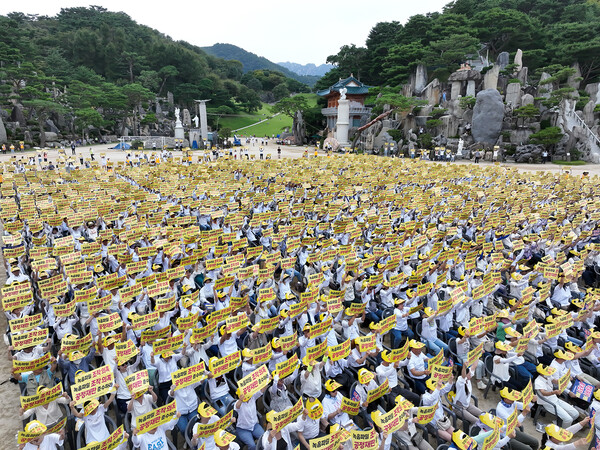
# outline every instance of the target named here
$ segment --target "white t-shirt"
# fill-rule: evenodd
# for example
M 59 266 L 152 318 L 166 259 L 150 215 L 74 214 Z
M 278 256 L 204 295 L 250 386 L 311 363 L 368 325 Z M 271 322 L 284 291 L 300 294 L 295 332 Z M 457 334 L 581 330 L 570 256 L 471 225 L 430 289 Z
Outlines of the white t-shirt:
M 83 420 L 85 425 L 86 439 L 86 444 L 94 441 L 101 442 L 109 438 L 110 434 L 106 425 L 104 416 L 106 412 L 104 405 L 100 405 L 94 413 L 83 417 Z
M 49 434 L 45 436 L 39 446 L 34 445 L 30 443 L 25 444 L 24 450 L 55 450 L 59 446 L 63 445 L 64 440 L 60 439 L 60 435 L 55 433 L 53 434 Z

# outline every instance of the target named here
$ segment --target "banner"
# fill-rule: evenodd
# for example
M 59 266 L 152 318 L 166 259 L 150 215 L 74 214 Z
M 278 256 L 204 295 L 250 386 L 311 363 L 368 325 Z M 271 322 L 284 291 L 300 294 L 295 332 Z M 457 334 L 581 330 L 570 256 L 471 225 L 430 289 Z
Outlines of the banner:
M 168 422 L 175 417 L 177 412 L 176 405 L 176 401 L 172 401 L 171 403 L 155 409 L 147 413 L 137 417 L 137 434 L 139 435 L 155 429 L 159 426 Z
M 37 370 L 42 368 L 49 364 L 51 360 L 51 356 L 50 351 L 41 357 L 37 359 L 30 361 L 19 361 L 15 359 L 12 362 L 15 373 L 22 373 Z
M 81 373 L 75 376 L 75 384 L 71 385 L 72 397 L 76 404 L 80 404 L 90 399 L 98 397 L 112 391 L 114 376 L 111 367 L 107 365 L 105 365 L 91 371 Z
M 279 431 L 292 422 L 303 413 L 304 407 L 301 398 L 296 404 L 280 412 L 276 412 L 273 415 L 272 420 L 273 430 Z
M 172 373 L 172 382 L 174 390 L 178 390 L 185 387 L 199 382 L 207 378 L 206 374 L 206 369 L 204 361 L 202 361 L 195 365 L 178 370 Z
M 360 406 L 360 402 L 351 400 L 345 397 L 342 397 L 342 402 L 340 407 L 341 411 L 346 413 L 350 415 L 357 415 L 359 412 Z
M 351 347 L 351 343 L 350 338 L 344 342 L 335 346 L 328 347 L 328 352 L 329 358 L 333 361 L 337 361 L 346 358 L 350 353 Z
M 571 373 L 570 369 L 558 380 L 558 384 L 557 389 L 561 393 L 569 386 Z
M 119 313 L 115 312 L 104 316 L 97 317 L 97 323 L 99 330 L 103 332 L 103 333 L 107 333 L 121 327 L 123 323 Z
M 594 391 L 594 386 L 590 384 L 581 381 L 576 378 L 573 384 L 570 389 L 573 394 L 577 397 L 587 402 L 591 401 Z
M 340 446 L 341 443 L 342 433 L 340 432 L 335 433 L 335 434 L 309 440 L 310 450 L 337 450 Z
M 513 412 L 506 420 L 506 430 L 505 434 L 508 435 L 512 434 L 512 433 L 516 428 L 518 424 L 518 410 L 516 407 Z
M 52 305 L 54 312 L 57 317 L 68 317 L 73 315 L 75 311 L 77 304 L 78 303 L 74 300 L 69 303 L 65 304 L 56 304 Z
M 290 375 L 295 371 L 299 364 L 298 356 L 295 352 L 291 357 L 282 362 L 276 364 L 276 369 L 278 373 L 280 380 Z
M 530 379 L 526 387 L 523 389 L 522 394 L 522 402 L 524 406 L 524 408 L 527 407 L 533 398 L 534 395 L 533 390 L 531 379 Z
M 24 318 L 13 319 L 9 321 L 10 332 L 14 334 L 28 331 L 34 328 L 40 324 L 42 320 L 42 313 L 37 314 L 23 317 Z
M 428 365 L 429 370 L 431 370 L 431 377 L 437 381 L 441 380 L 445 383 L 451 380 L 452 376 L 452 372 L 453 366 L 448 366 L 436 365 L 432 367 Z
M 468 353 L 466 364 L 468 368 L 472 367 L 475 362 L 479 360 L 483 354 L 483 342 L 476 347 L 470 351 Z
M 358 346 L 360 352 L 369 352 L 375 350 L 376 346 L 376 334 L 368 334 L 370 335 L 360 336 L 355 340 Z
M 91 315 L 97 314 L 96 313 L 106 309 L 109 309 L 112 303 L 112 296 L 110 293 L 100 298 L 92 298 L 87 300 L 88 308 L 88 313 Z
M 139 352 L 138 348 L 130 339 L 125 342 L 115 342 L 115 348 L 117 360 L 123 360 L 125 361 L 130 359 L 137 355 Z
M 158 340 L 153 342 L 153 351 L 155 355 L 162 354 L 166 352 L 178 350 L 183 344 L 184 340 L 184 334 L 179 334 L 162 340 Z
M 85 354 L 87 354 L 92 343 L 92 336 L 90 332 L 82 338 L 70 340 L 65 337 L 61 340 L 61 344 L 60 349 L 63 354 L 67 355 L 72 352 L 76 351 L 80 351 Z
M 222 418 L 213 423 L 203 424 L 199 422 L 197 423 L 196 432 L 199 438 L 205 438 L 214 435 L 215 432 L 220 429 L 225 429 L 230 426 L 233 415 L 233 410 L 231 410 Z
M 36 329 L 20 334 L 15 335 L 11 335 L 11 344 L 15 350 L 21 350 L 28 347 L 34 347 L 43 344 L 48 338 L 48 328 L 44 328 L 42 329 Z
M 90 444 L 80 450 L 113 450 L 119 446 L 120 444 L 124 442 L 124 428 L 122 424 L 111 434 L 109 438 L 101 442 L 97 443 Z
M 27 443 L 36 438 L 46 434 L 58 433 L 61 429 L 65 427 L 67 418 L 65 417 L 54 426 L 41 433 L 36 433 L 21 431 L 19 431 L 17 440 L 18 444 L 23 444 Z
M 149 377 L 147 368 L 139 371 L 125 377 L 125 382 L 129 391 L 133 395 L 139 392 L 145 392 L 149 387 Z
M 312 347 L 308 347 L 306 350 L 306 356 L 309 361 L 314 361 L 319 358 L 323 356 L 325 354 L 327 347 L 327 340 L 323 340 L 322 342 Z
M 376 424 L 383 430 L 381 431 L 389 435 L 394 432 L 400 429 L 404 424 L 406 420 L 406 414 L 403 409 L 402 405 L 398 405 L 390 411 L 384 414 L 379 415 L 374 419 Z
M 423 406 L 418 408 L 417 419 L 417 423 L 422 424 L 420 425 L 425 425 L 432 421 L 436 411 L 438 407 L 438 403 L 430 406 Z
M 62 384 L 58 383 L 48 391 L 42 393 L 30 396 L 20 396 L 20 402 L 21 406 L 24 410 L 28 410 L 40 406 L 45 405 L 51 402 L 56 400 L 61 397 L 63 393 L 62 388 Z
M 264 346 L 256 349 L 252 351 L 252 364 L 257 366 L 270 360 L 272 356 L 272 346 L 270 342 Z
M 310 338 L 315 338 L 327 332 L 328 332 L 332 325 L 332 319 L 331 317 L 322 322 L 319 322 L 311 326 L 310 329 L 309 334 Z
M 171 326 L 167 324 L 167 326 L 159 330 L 146 330 L 142 331 L 141 336 L 141 340 L 148 343 L 152 343 L 158 339 L 163 339 L 169 335 L 171 331 Z
M 267 366 L 264 364 L 238 381 L 238 387 L 237 391 L 239 398 L 248 399 L 252 397 L 256 393 L 268 385 L 271 379 Z
M 212 375 L 216 378 L 229 372 L 237 367 L 241 364 L 240 356 L 240 352 L 239 350 L 235 352 L 222 358 L 211 358 L 209 365 L 209 369 Z
M 198 323 L 199 319 L 199 312 L 195 313 L 186 317 L 178 317 L 176 320 L 177 326 L 180 332 L 184 332 L 189 329 L 192 328 Z
M 160 318 L 160 313 L 157 311 L 143 315 L 139 315 L 135 313 L 131 315 L 130 319 L 133 330 L 143 330 L 152 327 L 157 324 Z
M 369 430 L 364 431 L 358 430 L 352 430 L 351 433 L 352 439 L 353 449 L 370 450 L 376 450 L 379 445 L 377 435 L 375 430 L 372 428 Z
M 295 330 L 294 333 L 291 335 L 284 336 L 280 336 L 279 340 L 281 347 L 282 353 L 286 353 L 298 346 L 297 333 Z
M 376 388 L 372 390 L 367 392 L 367 403 L 371 403 L 389 392 L 389 382 L 387 378 L 386 379 L 381 385 Z

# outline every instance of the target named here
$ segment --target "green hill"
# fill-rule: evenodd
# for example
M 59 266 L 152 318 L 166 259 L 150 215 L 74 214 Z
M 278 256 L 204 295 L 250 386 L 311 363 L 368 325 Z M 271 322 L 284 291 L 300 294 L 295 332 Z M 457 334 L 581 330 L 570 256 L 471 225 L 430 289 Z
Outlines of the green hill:
M 287 77 L 291 78 L 312 87 L 320 77 L 316 76 L 303 75 L 299 75 L 282 66 L 272 62 L 266 58 L 262 57 L 231 44 L 218 43 L 208 47 L 202 47 L 202 50 L 211 55 L 228 60 L 240 61 L 242 63 L 244 72 L 249 72 L 257 70 L 263 70 L 278 71 L 282 73 Z

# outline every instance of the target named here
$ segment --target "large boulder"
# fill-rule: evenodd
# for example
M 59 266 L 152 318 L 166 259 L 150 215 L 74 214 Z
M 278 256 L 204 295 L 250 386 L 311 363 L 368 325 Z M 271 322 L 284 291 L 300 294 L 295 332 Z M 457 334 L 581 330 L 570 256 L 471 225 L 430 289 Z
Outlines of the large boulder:
M 508 84 L 506 91 L 506 97 L 505 95 L 506 104 L 510 104 L 513 108 L 517 108 L 520 106 L 521 96 L 521 84 L 516 82 Z
M 497 65 L 499 65 L 501 70 L 503 70 L 509 63 L 509 53 L 507 52 L 501 52 L 498 56 L 496 62 Z
M 53 133 L 58 134 L 60 133 L 59 129 L 58 129 L 52 120 L 48 119 L 47 121 L 46 119 L 46 127 L 49 131 Z
M 476 97 L 476 103 L 473 111 L 472 130 L 472 134 L 475 142 L 480 142 L 492 144 L 496 143 L 502 129 L 504 114 L 504 105 L 500 93 L 495 89 L 488 89 L 480 91 Z
M 58 137 L 57 133 L 53 132 L 45 132 L 45 138 L 47 142 L 54 142 L 58 141 Z
M 539 145 L 528 144 L 524 145 L 517 146 L 514 157 L 516 163 L 540 163 L 542 160 L 542 153 L 544 150 L 544 145 Z

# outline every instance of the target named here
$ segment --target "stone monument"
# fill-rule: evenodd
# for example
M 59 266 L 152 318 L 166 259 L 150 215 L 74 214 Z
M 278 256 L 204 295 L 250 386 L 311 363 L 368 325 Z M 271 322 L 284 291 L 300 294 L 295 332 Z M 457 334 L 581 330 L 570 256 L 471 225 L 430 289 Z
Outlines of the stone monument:
M 340 94 L 340 98 L 338 101 L 337 122 L 336 125 L 336 138 L 340 145 L 341 146 L 345 146 L 349 145 L 348 139 L 349 123 L 349 101 L 346 97 L 347 88 L 343 88 L 339 90 Z
M 180 110 L 177 106 L 175 109 L 175 114 L 176 122 L 174 132 L 174 138 L 183 140 L 185 137 L 184 129 L 180 118 Z
M 203 141 L 208 141 L 208 133 L 207 116 L 206 103 L 211 100 L 195 100 L 196 105 L 197 103 L 201 134 Z M 198 127 L 197 123 L 195 127 Z

